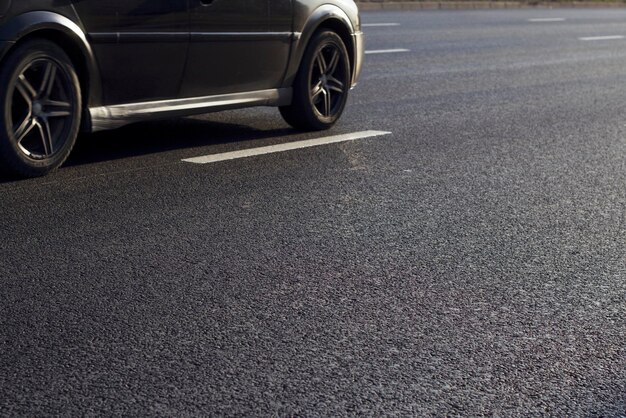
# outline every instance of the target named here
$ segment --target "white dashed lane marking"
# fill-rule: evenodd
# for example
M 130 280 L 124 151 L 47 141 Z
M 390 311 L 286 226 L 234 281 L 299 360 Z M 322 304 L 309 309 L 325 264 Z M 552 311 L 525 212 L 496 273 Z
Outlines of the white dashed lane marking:
M 612 40 L 616 40 L 623 39 L 626 37 L 622 35 L 606 35 L 608 36 L 604 36 L 584 37 L 580 37 L 579 40 L 582 41 L 597 41 Z
M 530 22 L 535 23 L 539 23 L 558 22 L 562 22 L 566 20 L 565 18 L 532 18 L 527 20 Z
M 365 23 L 360 26 L 365 27 L 396 27 L 401 25 L 398 23 Z
M 365 54 L 381 54 L 396 53 L 409 52 L 409 50 L 407 49 L 385 49 L 383 50 L 367 50 L 366 49 Z
M 391 132 L 381 131 L 364 131 L 353 133 L 319 138 L 276 145 L 255 148 L 238 151 L 207 155 L 193 158 L 183 159 L 183 162 L 198 164 L 205 164 L 237 159 L 282 152 L 331 144 L 387 135 L 391 134 Z

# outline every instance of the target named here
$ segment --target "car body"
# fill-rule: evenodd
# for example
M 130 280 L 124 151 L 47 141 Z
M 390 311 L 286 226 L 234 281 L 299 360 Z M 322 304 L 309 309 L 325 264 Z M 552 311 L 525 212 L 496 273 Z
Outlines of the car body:
M 253 106 L 278 106 L 288 122 L 301 129 L 326 129 L 334 124 L 343 110 L 348 90 L 356 84 L 362 67 L 364 48 L 357 5 L 351 0 L 0 0 L 0 97 L 3 101 L 3 133 L 0 137 L 0 167 L 22 176 L 43 175 L 59 166 L 68 155 L 76 138 L 69 138 L 69 151 L 63 142 L 55 143 L 54 135 L 72 137 L 78 132 L 116 128 L 131 122 Z M 64 154 L 52 159 L 55 150 Z M 44 144 L 38 145 L 37 134 Z

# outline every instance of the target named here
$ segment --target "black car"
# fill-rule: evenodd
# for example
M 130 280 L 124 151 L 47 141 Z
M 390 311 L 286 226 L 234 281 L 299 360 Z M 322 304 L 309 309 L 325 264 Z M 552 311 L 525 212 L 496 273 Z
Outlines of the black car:
M 135 121 L 201 113 L 252 106 L 277 106 L 286 121 L 297 129 L 318 130 L 330 128 L 341 115 L 350 89 L 358 80 L 363 58 L 363 42 L 357 6 L 350 0 L 0 0 L 0 97 L 2 101 L 2 128 L 0 132 L 0 169 L 22 176 L 44 175 L 62 164 L 70 153 L 79 131 L 93 131 L 115 128 Z

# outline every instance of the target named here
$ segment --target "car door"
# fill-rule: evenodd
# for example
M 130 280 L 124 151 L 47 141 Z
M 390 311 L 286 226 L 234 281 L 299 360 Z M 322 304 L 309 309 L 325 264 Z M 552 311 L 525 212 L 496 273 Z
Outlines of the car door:
M 183 82 L 182 95 L 186 97 L 192 97 L 262 90 L 279 87 L 286 69 L 292 36 L 291 25 L 291 0 L 190 0 L 190 28 L 191 34 L 187 66 Z
M 73 0 L 76 9 L 87 32 L 100 68 L 103 86 L 105 104 L 120 104 L 174 98 L 178 96 L 186 59 L 189 37 L 188 0 Z

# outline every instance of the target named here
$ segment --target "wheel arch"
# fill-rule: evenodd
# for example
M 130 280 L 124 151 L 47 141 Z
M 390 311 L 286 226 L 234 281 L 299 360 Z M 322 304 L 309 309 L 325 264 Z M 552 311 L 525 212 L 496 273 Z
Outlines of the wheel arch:
M 331 30 L 339 35 L 344 43 L 346 47 L 349 56 L 350 62 L 350 68 L 352 73 L 355 66 L 355 48 L 351 32 L 350 31 L 343 22 L 335 18 L 329 18 L 320 23 L 320 24 L 316 29 L 314 33 L 318 31 L 323 29 L 327 29 Z
M 291 86 L 294 80 L 300 66 L 306 50 L 314 34 L 320 30 L 327 29 L 334 31 L 340 36 L 346 47 L 349 56 L 352 72 L 354 73 L 356 58 L 356 46 L 354 42 L 353 35 L 355 32 L 355 26 L 345 11 L 335 5 L 329 4 L 325 4 L 320 6 L 312 12 L 300 32 L 296 32 L 295 44 L 293 48 L 293 54 L 285 82 L 285 86 Z
M 101 102 L 101 88 L 99 70 L 91 47 L 82 29 L 70 19 L 56 13 L 44 11 L 34 11 L 17 16 L 4 24 L 0 28 L 0 39 L 8 40 L 14 43 L 7 53 L 29 39 L 40 38 L 54 42 L 66 52 L 74 64 L 81 83 L 84 109 Z M 89 123 L 89 119 L 83 118 L 84 123 Z M 85 129 L 89 129 L 88 125 L 84 125 Z M 88 117 L 88 112 L 83 113 Z

